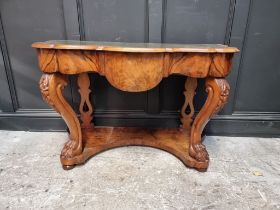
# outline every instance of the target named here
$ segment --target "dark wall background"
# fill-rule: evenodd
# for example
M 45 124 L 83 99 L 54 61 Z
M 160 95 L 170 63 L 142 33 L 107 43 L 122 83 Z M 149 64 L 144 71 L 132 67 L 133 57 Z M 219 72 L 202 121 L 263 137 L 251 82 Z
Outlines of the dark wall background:
M 228 78 L 231 85 L 231 96 L 229 102 L 222 112 L 209 123 L 206 130 L 208 134 L 223 135 L 248 135 L 263 136 L 280 135 L 280 24 L 280 0 L 274 0 L 126 0 L 4 0 L 0 0 L 0 129 L 23 130 L 63 130 L 65 125 L 59 116 L 42 101 L 38 87 L 38 83 L 41 73 L 38 68 L 35 50 L 30 47 L 33 42 L 57 39 L 140 42 L 199 43 L 222 43 L 237 47 L 242 50 L 234 59 L 232 73 Z M 185 77 L 175 76 L 163 80 L 159 86 L 147 92 L 133 94 L 119 91 L 112 87 L 103 77 L 96 75 L 91 75 L 92 89 L 92 98 L 95 108 L 95 125 L 151 126 L 172 127 L 179 125 L 179 110 L 183 103 L 183 89 Z M 76 89 L 76 79 L 73 75 L 65 92 L 68 100 L 77 109 L 79 101 L 79 95 Z M 199 80 L 200 84 L 195 102 L 198 111 L 205 100 L 203 80 Z

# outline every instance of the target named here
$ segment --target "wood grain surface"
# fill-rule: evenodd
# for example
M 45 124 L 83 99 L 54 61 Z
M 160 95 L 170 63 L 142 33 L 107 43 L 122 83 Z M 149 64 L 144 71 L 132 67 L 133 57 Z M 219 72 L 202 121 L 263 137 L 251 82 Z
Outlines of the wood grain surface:
M 51 41 L 42 43 L 36 43 L 32 45 L 37 49 L 40 68 L 44 73 L 40 81 L 40 87 L 43 98 L 51 106 L 63 117 L 69 129 L 70 136 L 61 153 L 61 162 L 64 169 L 71 169 L 77 164 L 83 163 L 88 159 L 98 153 L 114 147 L 134 145 L 150 146 L 168 151 L 177 157 L 187 166 L 195 168 L 200 171 L 204 171 L 208 168 L 209 162 L 208 152 L 202 143 L 201 136 L 203 130 L 208 121 L 224 106 L 228 98 L 230 87 L 224 77 L 229 74 L 233 55 L 238 49 L 221 45 L 175 45 L 171 49 L 171 44 L 155 44 L 103 43 L 64 41 Z M 137 92 L 149 90 L 158 85 L 162 78 L 167 77 L 172 74 L 178 74 L 188 76 L 185 85 L 185 102 L 181 110 L 181 119 L 182 125 L 181 129 L 152 129 L 130 128 L 99 128 L 93 127 L 93 106 L 90 100 L 90 81 L 88 73 L 95 72 L 106 77 L 110 84 L 116 88 L 124 91 Z M 77 83 L 81 97 L 81 101 L 79 106 L 81 125 L 75 113 L 63 96 L 62 91 L 67 84 L 66 74 L 79 74 Z M 206 78 L 206 89 L 208 96 L 204 105 L 193 121 L 194 111 L 193 101 L 197 84 L 197 78 Z M 189 113 L 185 112 L 189 106 Z

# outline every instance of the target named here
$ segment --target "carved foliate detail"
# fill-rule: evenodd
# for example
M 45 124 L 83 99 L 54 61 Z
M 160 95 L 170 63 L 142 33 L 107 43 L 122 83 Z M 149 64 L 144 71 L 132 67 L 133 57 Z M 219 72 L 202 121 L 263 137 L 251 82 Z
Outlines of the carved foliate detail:
M 49 78 L 50 76 L 46 74 L 43 74 L 41 78 L 39 84 L 40 89 L 43 100 L 48 103 L 48 104 L 52 106 L 54 105 L 50 97 L 49 92 Z
M 225 80 L 220 80 L 222 79 L 218 80 L 217 79 L 217 83 L 220 88 L 221 92 L 220 95 L 220 99 L 215 110 L 215 114 L 217 114 L 224 106 L 227 102 L 230 91 L 230 87 L 227 81 Z
M 185 97 L 185 101 L 183 106 L 181 110 L 181 117 L 180 119 L 182 124 L 182 128 L 189 130 L 190 130 L 192 122 L 193 122 L 193 116 L 195 111 L 193 103 L 194 96 L 196 92 L 195 91 L 197 87 L 197 79 L 195 78 L 190 78 L 190 77 L 186 79 L 185 85 L 185 89 L 184 93 Z M 186 114 L 186 110 L 188 106 L 190 111 L 188 114 Z
M 49 88 L 50 90 L 49 84 L 50 86 L 50 80 L 52 79 L 53 75 L 54 74 L 43 74 L 39 82 L 39 85 L 41 93 L 43 100 L 49 104 L 56 112 L 60 113 L 60 112 L 56 107 L 54 102 L 51 96 L 50 95 Z M 62 81 L 56 85 L 60 88 L 61 92 L 67 84 L 67 82 L 65 81 Z
M 225 79 L 216 79 L 216 84 L 218 87 L 220 92 L 218 98 L 219 96 L 219 98 L 213 113 L 212 113 L 211 117 L 219 112 L 224 106 L 227 102 L 230 91 L 230 87 L 228 83 Z M 211 89 L 215 88 L 211 85 L 211 83 L 207 83 L 206 85 L 206 89 L 208 93 L 210 88 Z M 210 90 L 212 91 L 214 90 Z

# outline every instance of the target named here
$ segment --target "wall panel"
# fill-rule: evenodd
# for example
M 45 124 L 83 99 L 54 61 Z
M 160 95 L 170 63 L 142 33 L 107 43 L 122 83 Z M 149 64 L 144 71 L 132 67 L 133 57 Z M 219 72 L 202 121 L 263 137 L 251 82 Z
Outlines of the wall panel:
M 2 21 L 11 68 L 13 74 L 19 109 L 48 109 L 49 107 L 42 101 L 38 87 L 38 82 L 41 75 L 40 71 L 38 69 L 37 59 L 35 50 L 31 48 L 31 44 L 36 41 L 40 41 L 54 39 L 65 39 L 65 30 L 62 1 L 58 0 L 52 0 L 48 1 L 42 0 L 30 0 L 26 1 L 16 0 L 0 0 L 0 10 Z
M 279 42 L 280 34 L 280 25 L 278 20 L 280 20 L 280 1 L 274 0 L 268 1 L 270 2 L 259 0 L 252 1 L 248 20 L 245 40 L 243 48 L 243 52 L 239 76 L 237 83 L 237 90 L 234 111 L 237 112 L 280 112 L 280 65 L 279 61 L 280 55 L 279 56 L 280 40 Z
M 211 134 L 233 135 L 280 136 L 280 70 L 278 49 L 280 45 L 280 27 L 279 23 L 280 15 L 280 4 L 278 0 L 166 0 L 24 0 L 0 0 L 0 129 L 23 130 L 65 130 L 65 124 L 59 116 L 43 102 L 39 91 L 38 82 L 41 74 L 38 68 L 35 50 L 30 47 L 32 42 L 56 39 L 137 42 L 202 43 L 225 43 L 239 48 L 241 52 L 235 56 L 231 75 L 227 78 L 231 86 L 231 93 L 228 104 L 207 126 L 206 133 Z M 96 125 L 167 127 L 179 126 L 179 112 L 184 100 L 183 94 L 185 77 L 175 75 L 163 80 L 160 85 L 149 91 L 138 93 L 128 93 L 117 90 L 110 85 L 104 77 L 92 74 L 91 79 L 92 99 L 95 109 L 94 121 Z M 66 97 L 77 111 L 80 97 L 77 89 L 76 76 L 71 76 L 69 84 L 65 91 Z M 200 78 L 195 101 L 196 111 L 200 109 L 205 100 L 204 80 Z
M 0 97 L 0 112 L 3 111 L 13 111 L 13 108 L 12 101 L 8 84 L 7 76 L 5 70 L 4 62 L 2 53 L 0 50 L 0 92 L 1 90 Z

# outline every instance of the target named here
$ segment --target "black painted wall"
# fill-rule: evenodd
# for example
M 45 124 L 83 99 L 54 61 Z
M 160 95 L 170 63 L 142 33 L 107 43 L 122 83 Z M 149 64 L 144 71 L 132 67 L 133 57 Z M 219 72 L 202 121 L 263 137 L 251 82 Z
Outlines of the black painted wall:
M 61 118 L 42 101 L 38 87 L 38 83 L 41 73 L 38 68 L 35 50 L 30 47 L 32 42 L 56 39 L 137 42 L 199 43 L 222 43 L 237 47 L 242 51 L 234 59 L 232 73 L 228 78 L 232 90 L 229 102 L 222 112 L 207 125 L 207 134 L 228 135 L 280 136 L 280 50 L 280 0 L 274 0 L 126 0 L 0 0 L 0 129 L 21 130 L 65 130 L 65 125 Z M 179 125 L 179 111 L 184 99 L 182 92 L 185 78 L 180 76 L 173 76 L 163 80 L 159 86 L 147 92 L 137 93 L 127 93 L 114 89 L 103 77 L 96 75 L 91 75 L 92 89 L 92 98 L 95 108 L 95 125 L 149 126 L 172 127 Z M 73 75 L 65 92 L 67 98 L 76 110 L 79 102 L 79 95 L 76 89 L 76 79 Z M 196 110 L 200 109 L 205 99 L 203 80 L 199 80 L 200 84 L 195 101 Z

